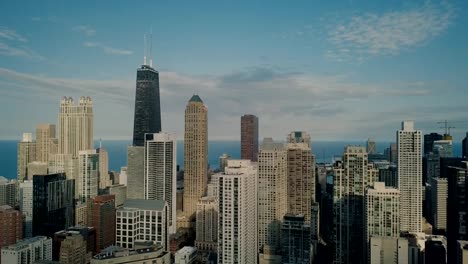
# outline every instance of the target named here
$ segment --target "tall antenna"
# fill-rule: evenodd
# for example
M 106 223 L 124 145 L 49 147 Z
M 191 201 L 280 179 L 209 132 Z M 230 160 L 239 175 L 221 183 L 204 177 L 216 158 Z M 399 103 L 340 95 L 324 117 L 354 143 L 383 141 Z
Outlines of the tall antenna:
M 146 48 L 147 50 L 146 43 L 147 45 L 146 40 L 146 34 L 144 34 L 144 61 L 143 65 L 144 65 L 148 64 L 146 62 Z
M 149 42 L 150 48 L 149 56 L 150 58 L 150 67 L 153 67 L 153 63 L 152 50 L 152 27 L 151 25 L 150 32 L 150 44 Z

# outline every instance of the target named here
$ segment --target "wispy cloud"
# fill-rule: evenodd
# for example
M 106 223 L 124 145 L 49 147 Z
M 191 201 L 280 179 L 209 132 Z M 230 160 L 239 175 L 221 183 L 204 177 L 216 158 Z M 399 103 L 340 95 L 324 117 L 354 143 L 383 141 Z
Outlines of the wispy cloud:
M 4 27 L 0 27 L 0 38 L 7 39 L 5 40 L 12 41 L 27 42 L 27 38 L 18 33 L 14 30 Z
M 85 45 L 83 46 L 90 48 L 99 48 L 103 50 L 106 54 L 125 55 L 129 55 L 133 54 L 133 51 L 129 50 L 121 49 L 114 48 L 97 42 L 86 42 L 82 44 Z
M 88 26 L 82 25 L 80 25 L 73 28 L 74 31 L 82 33 L 86 35 L 87 36 L 92 36 L 96 34 L 96 30 Z
M 38 60 L 44 60 L 44 57 L 27 46 L 28 39 L 19 33 L 12 29 L 4 27 L 0 27 L 0 55 L 5 56 L 20 57 Z
M 335 47 L 325 53 L 326 57 L 335 60 L 363 59 L 370 56 L 385 55 L 396 55 L 405 50 L 424 44 L 443 33 L 453 21 L 455 17 L 455 9 L 447 2 L 436 4 L 427 1 L 423 6 L 407 10 L 399 11 L 394 11 L 381 14 L 373 13 L 367 13 L 351 17 L 348 21 L 338 24 L 332 27 L 328 34 L 328 39 Z

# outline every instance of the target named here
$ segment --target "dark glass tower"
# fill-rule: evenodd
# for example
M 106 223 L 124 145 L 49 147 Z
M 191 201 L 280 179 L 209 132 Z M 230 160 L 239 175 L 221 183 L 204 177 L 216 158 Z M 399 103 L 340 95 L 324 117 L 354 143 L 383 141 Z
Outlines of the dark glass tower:
M 433 151 L 434 140 L 435 141 L 444 139 L 443 138 L 443 136 L 437 133 L 432 133 L 424 135 L 424 155 L 426 155 L 431 152 Z
M 157 133 L 161 131 L 161 117 L 160 102 L 159 79 L 159 72 L 147 65 L 142 65 L 137 71 L 134 120 L 133 141 L 133 146 L 144 146 L 144 137 L 145 133 Z

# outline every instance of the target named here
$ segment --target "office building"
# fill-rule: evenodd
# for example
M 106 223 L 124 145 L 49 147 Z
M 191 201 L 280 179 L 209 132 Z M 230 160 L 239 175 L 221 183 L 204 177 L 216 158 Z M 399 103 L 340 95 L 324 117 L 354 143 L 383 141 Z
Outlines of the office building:
M 287 137 L 287 143 L 303 143 L 307 144 L 308 147 L 311 148 L 311 138 L 309 134 L 303 131 L 294 131 L 290 133 L 289 133 Z
M 268 245 L 271 251 L 280 250 L 280 242 L 281 222 L 288 209 L 287 196 L 288 183 L 287 172 L 287 151 L 284 144 L 275 142 L 270 138 L 265 138 L 261 146 L 258 156 L 258 200 L 257 204 L 258 208 L 258 249 L 262 252 L 265 245 Z
M 218 222 L 218 201 L 217 197 L 210 196 L 212 197 L 207 196 L 200 199 L 197 205 L 196 224 L 196 235 L 195 246 L 198 250 L 203 251 L 210 251 L 217 252 Z
M 86 202 L 87 199 L 91 199 L 98 195 L 99 185 L 99 164 L 100 166 L 99 158 L 99 154 L 94 148 L 89 150 L 82 150 L 78 152 L 78 178 L 76 182 L 78 186 L 78 197 L 81 202 Z
M 0 176 L 0 206 L 4 205 L 8 205 L 14 207 L 17 205 L 17 192 L 18 182 L 15 180 L 8 180 L 4 177 Z
M 421 130 L 415 130 L 413 121 L 402 121 L 402 129 L 397 131 L 398 159 L 398 181 L 400 193 L 401 194 L 400 201 L 401 204 L 400 209 L 401 216 L 400 221 L 400 231 L 417 232 L 421 232 L 422 228 L 422 167 L 421 144 Z
M 426 199 L 430 199 L 431 207 L 431 211 L 432 215 L 431 216 L 433 228 L 438 233 L 444 233 L 447 227 L 447 212 L 448 182 L 446 178 L 431 178 L 431 197 L 426 197 Z
M 201 99 L 198 95 L 193 95 L 187 105 L 185 112 L 184 156 L 184 205 L 183 207 L 185 216 L 190 220 L 195 217 L 198 200 L 203 197 L 206 191 L 207 180 L 208 158 L 208 110 Z
M 376 142 L 370 139 L 368 139 L 366 143 L 366 150 L 368 154 L 377 154 L 377 151 Z
M 73 225 L 74 219 L 74 198 L 75 184 L 74 180 L 67 180 L 64 174 L 60 173 L 61 174 L 37 175 L 33 176 L 33 236 L 45 236 L 52 237 L 54 233 L 69 227 Z
M 70 154 L 74 157 L 78 157 L 78 151 L 85 150 L 93 149 L 94 145 L 93 128 L 93 103 L 91 97 L 80 97 L 78 104 L 74 104 L 72 97 L 62 97 L 60 104 L 59 116 L 58 135 L 58 154 Z
M 219 211 L 218 234 L 218 263 L 256 263 L 257 259 L 257 188 L 258 177 L 256 165 L 249 160 L 229 160 L 228 165 L 225 169 L 225 173 L 219 176 Z
M 186 246 L 185 246 L 179 250 L 175 253 L 175 264 L 190 264 L 195 263 L 195 262 L 197 258 L 197 252 L 198 254 L 197 248 Z
M 36 156 L 35 160 L 42 162 L 49 162 L 49 154 L 55 154 L 56 149 L 54 147 L 54 141 L 56 137 L 56 126 L 53 124 L 39 124 L 36 128 Z
M 304 215 L 294 215 L 289 213 L 284 216 L 282 223 L 281 230 L 281 239 L 282 259 L 282 263 L 287 264 L 305 264 L 310 263 L 310 251 L 311 247 L 310 234 L 310 225 L 306 223 Z
M 157 71 L 145 62 L 137 71 L 134 118 L 133 139 L 133 146 L 144 146 L 144 137 L 146 133 L 157 133 L 161 131 L 161 116 L 160 101 L 159 78 L 159 72 Z
M 144 146 L 129 146 L 127 154 L 127 199 L 144 199 L 144 154 L 145 150 Z
M 119 264 L 123 263 L 142 264 L 152 263 L 153 264 L 171 264 L 171 254 L 165 250 L 163 247 L 146 242 L 136 242 L 136 249 L 131 250 L 116 246 L 111 246 L 105 249 L 99 254 L 94 256 L 91 260 L 91 264 Z
M 390 187 L 398 188 L 398 183 L 397 166 L 393 165 L 390 165 L 386 168 L 380 168 L 379 171 L 379 182 L 384 182 L 385 184 L 385 186 Z
M 26 179 L 28 174 L 27 173 L 27 165 L 31 162 L 36 161 L 36 142 L 34 142 L 32 137 L 32 133 L 23 133 L 22 140 L 18 142 L 17 151 L 17 177 L 18 181 L 22 181 Z
M 172 135 L 165 133 L 158 133 L 154 134 L 145 134 L 145 154 L 144 170 L 145 176 L 144 189 L 145 199 L 150 200 L 157 200 L 166 201 L 169 207 L 168 216 L 169 234 L 172 234 L 176 232 L 176 178 L 177 174 L 176 167 L 176 140 Z
M 155 200 L 148 200 L 136 199 L 125 201 L 123 207 L 117 209 L 116 218 L 117 223 L 116 234 L 116 245 L 128 249 L 135 249 L 135 241 L 139 240 L 146 241 L 150 241 L 163 247 L 166 252 L 169 248 L 168 219 L 168 206 L 165 201 Z
M 250 114 L 246 114 L 241 117 L 241 159 L 244 159 L 253 161 L 257 161 L 258 149 L 259 146 L 258 143 L 259 130 L 258 117 Z
M 300 214 L 304 216 L 306 223 L 310 224 L 311 214 L 311 206 L 315 201 L 315 157 L 312 153 L 310 147 L 305 143 L 289 143 L 286 145 L 287 151 L 287 201 L 288 207 L 287 212 L 294 215 Z
M 226 153 L 222 154 L 219 158 L 219 170 L 222 172 L 224 172 L 224 169 L 227 165 L 227 161 L 231 158 L 229 154 Z
M 102 148 L 102 146 L 100 146 L 96 151 L 99 157 L 99 189 L 102 190 L 112 185 L 113 183 L 111 179 L 110 180 L 109 167 L 108 163 L 109 165 L 108 153 L 106 149 Z
M 87 254 L 86 242 L 83 237 L 79 234 L 72 234 L 68 236 L 61 242 L 59 259 L 60 263 L 65 264 L 78 264 L 89 263 L 90 258 L 91 256 Z
M 43 175 L 48 174 L 48 164 L 44 162 L 34 161 L 27 164 L 27 178 L 26 176 L 25 180 L 32 180 L 34 175 Z
M 413 262 L 409 262 L 409 244 L 406 238 L 383 236 L 371 236 L 369 246 L 370 244 L 369 255 L 370 258 L 369 263 L 372 264 L 395 264 L 415 263 Z
M 424 155 L 426 155 L 431 152 L 433 151 L 434 141 L 442 140 L 443 138 L 443 136 L 437 133 L 432 133 L 424 135 Z
M 23 217 L 22 222 L 23 220 L 23 234 L 24 238 L 30 238 L 33 234 L 32 230 L 33 226 L 33 180 L 21 182 L 19 184 L 19 206 Z
M 20 211 L 14 210 L 11 206 L 7 205 L 2 205 L 0 208 L 0 249 L 6 246 L 14 244 L 19 240 L 22 239 L 23 230 L 22 223 L 22 215 Z
M 364 236 L 365 215 L 364 200 L 366 188 L 373 185 L 377 178 L 378 171 L 374 168 L 372 164 L 368 164 L 368 155 L 365 147 L 355 146 L 346 146 L 341 163 L 337 163 L 334 170 L 333 185 L 333 225 L 334 255 L 334 263 L 358 263 L 362 262 L 364 258 L 363 253 L 366 244 Z
M 129 168 L 125 167 L 121 167 L 121 169 L 119 175 L 119 184 L 123 184 L 123 185 L 127 186 L 127 169 Z
M 61 255 L 62 244 L 65 239 L 71 236 L 80 236 L 85 244 L 84 248 L 86 254 L 91 254 L 95 251 L 96 233 L 94 227 L 74 226 L 76 227 L 71 227 L 66 230 L 59 231 L 54 234 L 53 239 L 52 248 L 53 246 L 52 259 L 55 260 L 59 260 Z M 90 257 L 93 255 L 89 255 L 89 259 Z M 85 262 L 89 264 L 89 261 Z
M 96 245 L 95 252 L 99 252 L 103 249 L 107 247 L 115 244 L 116 217 L 115 200 L 115 195 L 101 195 L 93 198 L 89 205 L 87 212 L 88 216 L 88 225 L 93 227 L 96 231 Z
M 72 154 L 50 154 L 49 156 L 48 169 L 48 173 L 52 174 L 59 173 L 65 173 L 67 179 L 74 179 L 77 183 L 78 179 L 78 173 L 79 169 L 78 162 L 78 158 L 73 158 Z M 78 195 L 78 186 L 76 183 L 76 189 L 75 194 Z
M 89 199 L 85 202 L 77 201 L 75 205 L 75 225 L 80 226 L 88 226 L 88 217 L 89 203 L 93 200 Z
M 39 236 L 30 238 L 18 241 L 16 244 L 1 248 L 1 263 L 6 264 L 24 264 L 35 263 L 42 260 L 51 261 L 52 259 L 52 239 L 44 236 Z
M 122 206 L 125 200 L 127 200 L 127 186 L 120 184 L 116 184 L 118 185 L 113 185 L 109 187 L 106 188 L 105 193 L 107 194 L 114 195 L 115 197 L 115 206 L 118 207 Z

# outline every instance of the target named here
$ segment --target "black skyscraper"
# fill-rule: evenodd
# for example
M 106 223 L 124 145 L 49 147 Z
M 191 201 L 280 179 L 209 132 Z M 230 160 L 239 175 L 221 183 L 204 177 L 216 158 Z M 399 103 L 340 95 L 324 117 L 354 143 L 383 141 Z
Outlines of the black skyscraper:
M 33 180 L 33 236 L 44 236 L 53 237 L 55 232 L 68 228 L 74 224 L 74 199 L 75 191 L 74 180 L 67 180 L 64 173 L 58 173 L 60 174 L 40 175 L 34 175 Z
M 134 122 L 133 139 L 133 146 L 144 146 L 144 137 L 145 133 L 157 133 L 161 131 L 161 117 L 160 102 L 159 79 L 159 72 L 147 65 L 142 65 L 137 71 L 135 102 Z
M 424 135 L 424 155 L 426 155 L 430 152 L 432 152 L 433 148 L 434 141 L 441 140 L 443 139 L 443 136 L 437 133 L 432 133 Z
M 466 135 L 466 136 L 462 141 L 462 157 L 467 158 L 468 158 L 468 131 Z

